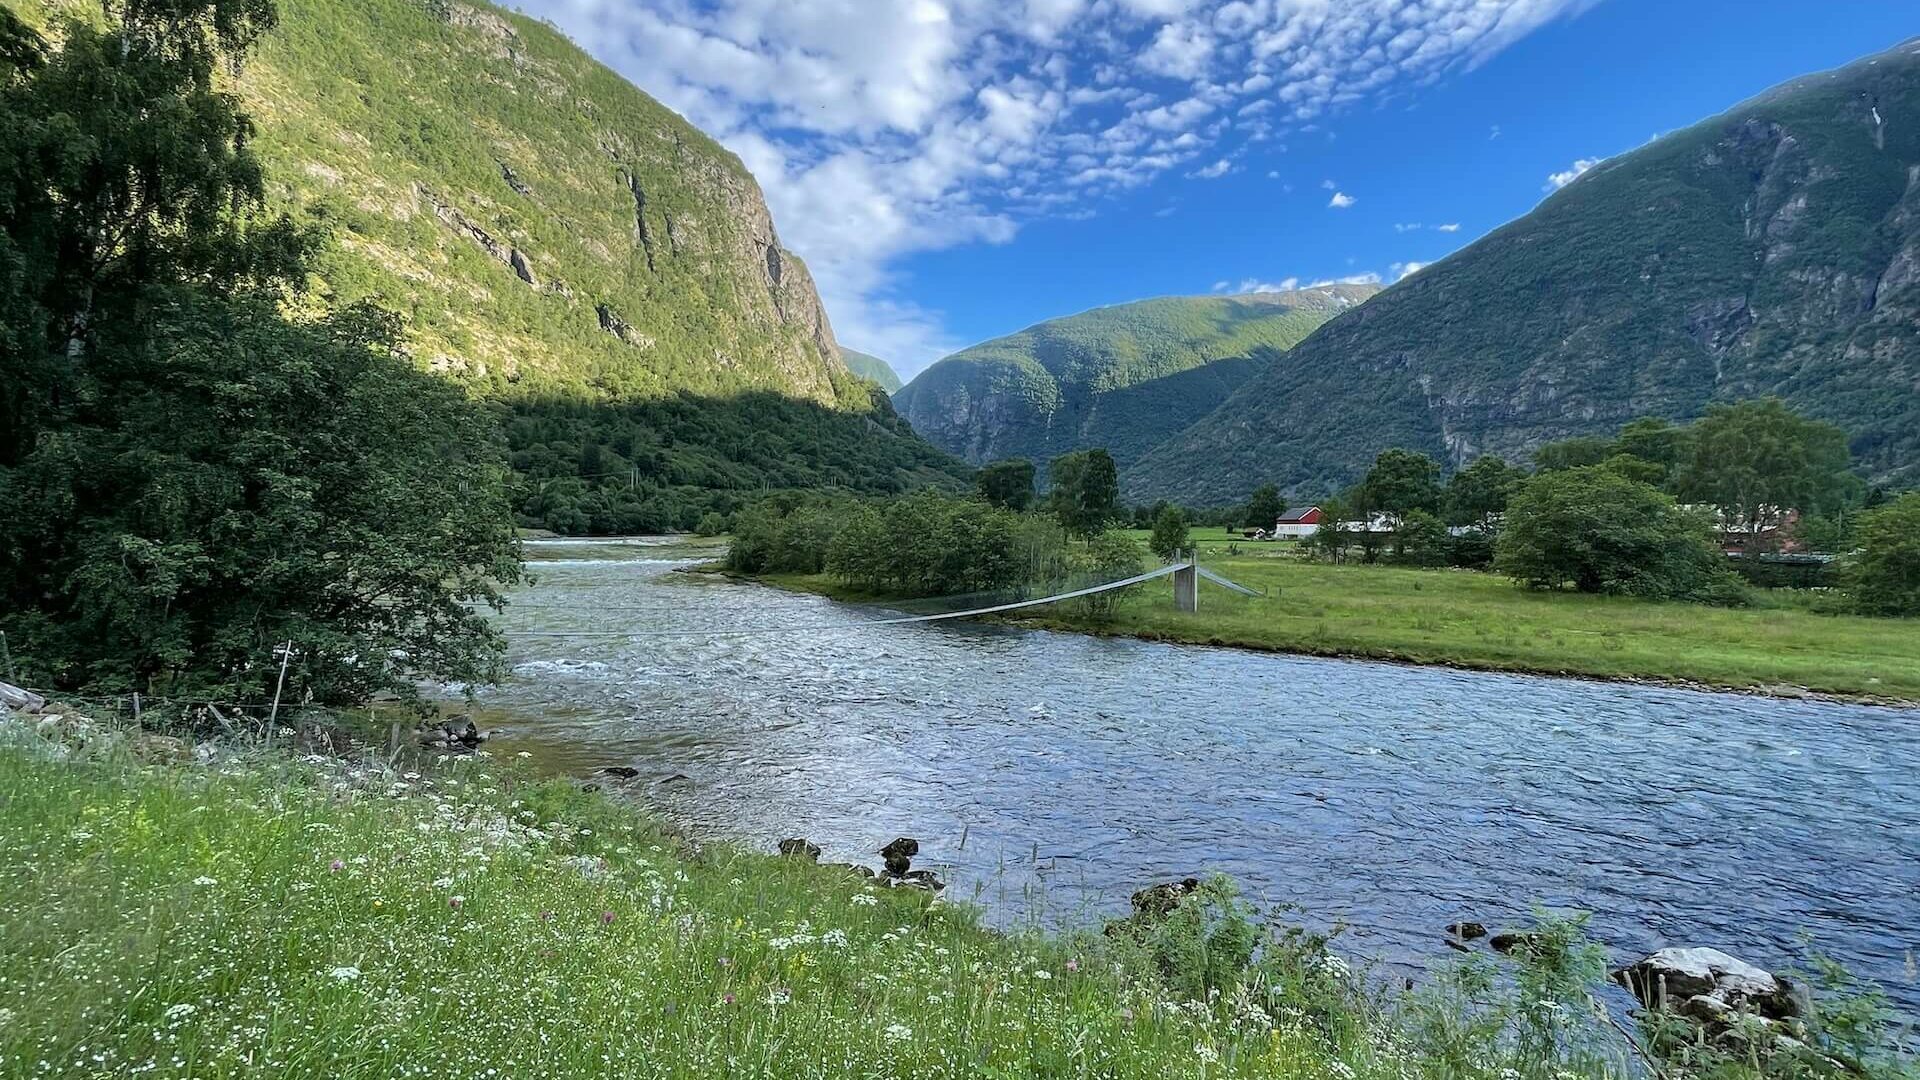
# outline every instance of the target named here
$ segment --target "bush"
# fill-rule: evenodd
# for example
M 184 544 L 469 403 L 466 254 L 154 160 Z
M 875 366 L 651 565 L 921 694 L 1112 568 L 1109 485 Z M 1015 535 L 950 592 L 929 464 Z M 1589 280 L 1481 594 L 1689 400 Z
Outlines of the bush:
M 696 535 L 704 537 L 720 536 L 728 531 L 728 520 L 726 516 L 716 511 L 709 511 L 701 516 L 694 530 Z
M 1077 575 L 1091 584 L 1127 578 L 1139 573 L 1144 556 L 1139 544 L 1131 538 L 1117 532 L 1107 532 L 1092 538 L 1083 551 L 1077 552 L 1074 567 Z M 1080 615 L 1096 621 L 1111 619 L 1125 595 L 1136 592 L 1139 585 L 1089 595 L 1068 601 Z
M 1914 492 L 1861 515 L 1858 530 L 1859 550 L 1847 561 L 1842 580 L 1855 608 L 1863 613 L 1890 616 L 1920 616 L 1920 492 Z
M 1510 502 L 1506 522 L 1495 547 L 1495 568 L 1532 588 L 1555 589 L 1570 586 L 1582 592 L 1725 603 L 1741 601 L 1745 593 L 1715 545 L 1709 523 L 1677 506 L 1671 496 L 1601 466 L 1583 466 L 1538 474 L 1519 487 Z

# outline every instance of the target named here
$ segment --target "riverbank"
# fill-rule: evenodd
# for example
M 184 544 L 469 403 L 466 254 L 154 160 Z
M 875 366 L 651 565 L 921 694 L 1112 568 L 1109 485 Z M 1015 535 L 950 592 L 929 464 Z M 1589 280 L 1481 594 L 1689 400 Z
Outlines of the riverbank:
M 1794 697 L 1816 695 L 1861 702 L 1909 706 L 1920 704 L 1920 621 L 1823 614 L 1806 607 L 1803 594 L 1765 594 L 1759 607 L 1739 609 L 1519 589 L 1506 579 L 1486 573 L 1311 562 L 1297 557 L 1291 544 L 1199 538 L 1205 566 L 1267 595 L 1251 599 L 1203 584 L 1198 614 L 1175 612 L 1167 589 L 1155 583 L 1121 600 L 1111 619 L 1095 621 L 1055 607 L 1012 620 L 1031 627 L 1185 643 L 1506 672 L 1654 683 L 1681 687 Z M 887 602 L 888 598 L 849 589 L 827 576 L 778 574 L 757 578 L 771 585 L 856 602 Z
M 1503 1068 L 1624 1076 L 1626 1048 L 1597 1029 L 1551 1053 L 1509 1045 L 1505 1014 L 1446 1033 L 1411 1026 L 1413 1002 L 1378 998 L 1312 937 L 1274 936 L 1217 884 L 1135 934 L 1010 935 L 982 930 L 970 909 L 799 858 L 689 844 L 639 809 L 479 754 L 391 768 L 387 759 L 280 754 L 120 731 L 69 716 L 0 721 L 0 1072 L 7 1075 L 728 1077 L 1037 1075 L 1398 1077 L 1499 1075 Z M 1576 1016 L 1594 989 L 1591 979 L 1562 989 Z

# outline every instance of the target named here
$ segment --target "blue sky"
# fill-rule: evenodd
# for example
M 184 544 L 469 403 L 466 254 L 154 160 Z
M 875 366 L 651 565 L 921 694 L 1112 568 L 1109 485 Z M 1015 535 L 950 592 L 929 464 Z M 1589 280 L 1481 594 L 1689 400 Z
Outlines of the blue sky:
M 1057 315 L 1148 296 L 1271 288 L 1342 279 L 1394 281 L 1528 210 L 1583 163 L 1626 151 L 1796 75 L 1835 66 L 1920 33 L 1920 7 L 1908 0 L 1392 0 L 521 0 L 527 13 L 550 19 L 598 57 L 739 153 L 765 188 L 784 242 L 810 262 L 842 343 L 888 358 L 907 377 L 951 350 Z

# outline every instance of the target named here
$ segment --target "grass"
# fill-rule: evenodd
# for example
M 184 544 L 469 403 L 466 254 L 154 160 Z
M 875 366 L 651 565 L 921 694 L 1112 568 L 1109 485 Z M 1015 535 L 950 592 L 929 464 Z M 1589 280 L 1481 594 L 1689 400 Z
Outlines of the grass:
M 1810 594 L 1788 590 L 1762 591 L 1754 608 L 1733 609 L 1521 589 L 1505 578 L 1485 573 L 1312 562 L 1299 557 L 1294 543 L 1235 541 L 1221 529 L 1194 530 L 1204 566 L 1267 595 L 1254 600 L 1203 583 L 1200 612 L 1188 616 L 1173 610 L 1169 586 L 1153 582 L 1122 601 L 1111 621 L 1094 622 L 1055 607 L 1021 619 L 1026 625 L 1307 654 L 1348 656 L 1489 670 L 1696 684 L 1719 688 L 1781 692 L 1799 688 L 1818 693 L 1904 703 L 1920 702 L 1920 620 L 1865 618 L 1816 612 Z M 876 599 L 849 593 L 828 578 L 775 575 L 768 582 L 843 599 Z
M 806 862 L 724 847 L 692 848 L 633 808 L 483 756 L 457 759 L 422 774 L 316 755 L 300 759 L 202 746 L 202 763 L 143 764 L 110 732 L 52 742 L 0 718 L 0 1075 L 439 1077 L 1213 1076 L 1400 1077 L 1422 1072 L 1406 1047 L 1360 1020 L 1368 997 L 1319 943 L 1269 944 L 1260 963 L 1233 951 L 1262 933 L 1226 895 L 1177 947 L 1193 962 L 1162 966 L 1147 947 L 1126 937 L 1004 935 L 980 929 L 972 911 Z M 1511 1058 L 1489 1049 L 1481 1067 L 1444 1074 L 1495 1077 Z

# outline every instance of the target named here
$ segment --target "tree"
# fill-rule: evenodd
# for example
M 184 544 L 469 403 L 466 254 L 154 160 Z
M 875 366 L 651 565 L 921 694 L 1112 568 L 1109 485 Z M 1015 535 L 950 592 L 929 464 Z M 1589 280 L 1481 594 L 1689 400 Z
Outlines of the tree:
M 54 51 L 0 22 L 0 499 L 0 621 L 25 672 L 56 687 L 255 696 L 271 688 L 275 645 L 293 641 L 288 694 L 351 701 L 385 689 L 407 694 L 423 678 L 483 681 L 499 674 L 504 645 L 474 606 L 494 605 L 521 574 L 493 423 L 455 388 L 417 370 L 401 349 L 397 321 L 377 309 L 355 306 L 319 319 L 289 319 L 283 301 L 304 282 L 317 237 L 263 211 L 265 181 L 249 147 L 254 125 L 219 86 L 275 18 L 267 0 L 175 0 L 115 6 L 118 22 L 63 25 Z
M 1275 485 L 1266 484 L 1257 488 L 1251 495 L 1242 512 L 1242 525 L 1269 531 L 1273 529 L 1279 517 L 1287 508 Z
M 1149 548 L 1155 555 L 1165 561 L 1171 562 L 1187 549 L 1189 541 L 1189 526 L 1186 512 L 1178 507 L 1167 505 L 1161 507 L 1153 522 Z
M 1543 472 L 1577 468 L 1600 464 L 1615 453 L 1613 440 L 1594 436 L 1582 436 L 1545 444 L 1535 451 L 1533 458 L 1536 469 Z
M 1356 489 L 1354 502 L 1370 511 L 1385 514 L 1396 527 L 1405 516 L 1414 511 L 1435 512 L 1440 508 L 1441 492 L 1438 483 L 1440 472 L 1439 465 L 1424 453 L 1395 448 L 1380 453 Z
M 1856 608 L 1865 613 L 1890 616 L 1920 616 L 1920 492 L 1908 493 L 1860 516 L 1858 527 L 1859 550 L 1846 562 L 1841 579 Z
M 1496 542 L 1495 568 L 1532 588 L 1554 589 L 1570 586 L 1582 592 L 1734 602 L 1742 592 L 1713 541 L 1711 528 L 1704 519 L 1677 506 L 1671 496 L 1598 465 L 1539 473 L 1520 486 L 1509 502 L 1505 524 Z
M 1091 537 L 1084 552 L 1076 552 L 1075 569 L 1081 576 L 1096 582 L 1106 582 L 1124 579 L 1140 573 L 1142 553 L 1138 543 L 1123 533 L 1110 532 Z M 1141 587 L 1137 585 L 1092 594 L 1069 601 L 1084 617 L 1103 621 L 1112 617 L 1125 595 L 1135 593 Z
M 1452 525 L 1471 526 L 1489 534 L 1494 531 L 1500 517 L 1504 512 L 1513 489 L 1528 477 L 1526 472 L 1495 455 L 1483 455 L 1450 477 L 1445 496 L 1446 520 Z
M 1394 561 L 1422 565 L 1438 565 L 1447 561 L 1450 535 L 1445 524 L 1438 516 L 1423 510 L 1413 510 L 1406 514 L 1393 534 L 1392 553 Z
M 1681 464 L 1675 477 L 1675 489 L 1684 502 L 1709 504 L 1718 508 L 1726 525 L 1758 540 L 1784 524 L 1787 512 L 1830 513 L 1858 500 L 1863 484 L 1849 472 L 1851 457 L 1845 433 L 1831 424 L 1799 416 L 1778 399 L 1770 398 L 1710 407 L 1708 414 L 1692 426 L 1692 456 Z
M 1032 463 L 1024 459 L 1014 458 L 995 461 L 981 467 L 975 477 L 976 489 L 989 505 L 1015 511 L 1025 511 L 1033 503 L 1035 470 Z
M 1060 455 L 1049 463 L 1050 508 L 1069 533 L 1085 538 L 1099 534 L 1116 514 L 1118 499 L 1117 468 L 1107 449 L 1098 448 Z
M 1320 526 L 1302 542 L 1305 549 L 1334 563 L 1343 562 L 1355 538 L 1352 532 L 1344 527 L 1352 511 L 1346 500 L 1332 499 L 1320 503 L 1322 518 Z
M 1669 488 L 1674 473 L 1693 453 L 1694 432 L 1691 428 L 1678 426 L 1663 418 L 1643 417 L 1631 421 L 1621 429 L 1613 444 L 1611 457 L 1624 456 L 1642 464 L 1641 468 L 1627 474 L 1662 488 Z

